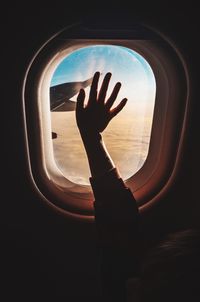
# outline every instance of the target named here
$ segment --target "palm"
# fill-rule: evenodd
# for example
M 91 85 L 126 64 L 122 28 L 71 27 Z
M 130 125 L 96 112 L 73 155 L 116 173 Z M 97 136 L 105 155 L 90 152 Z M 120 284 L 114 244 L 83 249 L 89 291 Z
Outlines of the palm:
M 107 126 L 112 118 L 122 110 L 126 103 L 127 99 L 123 99 L 115 108 L 111 109 L 111 108 L 114 103 L 116 99 L 121 86 L 121 83 L 118 82 L 115 86 L 110 96 L 106 102 L 106 95 L 109 83 L 111 77 L 111 73 L 107 73 L 104 79 L 100 90 L 97 96 L 97 89 L 100 73 L 96 72 L 93 78 L 92 86 L 91 86 L 89 98 L 85 107 L 84 104 L 85 96 L 85 92 L 82 88 L 77 99 L 76 116 L 77 124 L 80 132 L 95 132 L 99 133 L 103 131 Z

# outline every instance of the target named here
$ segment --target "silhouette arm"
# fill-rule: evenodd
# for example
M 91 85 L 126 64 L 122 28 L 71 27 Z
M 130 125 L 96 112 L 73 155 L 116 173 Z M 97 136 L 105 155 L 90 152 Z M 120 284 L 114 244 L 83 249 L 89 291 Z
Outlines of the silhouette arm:
M 101 134 L 107 126 L 112 118 L 122 110 L 128 99 L 123 99 L 118 106 L 111 110 L 112 105 L 113 105 L 121 86 L 119 82 L 116 84 L 110 96 L 106 103 L 105 100 L 106 94 L 109 82 L 111 77 L 111 73 L 107 73 L 102 84 L 99 94 L 97 92 L 100 73 L 96 72 L 93 79 L 88 102 L 84 107 L 85 94 L 85 90 L 81 89 L 77 99 L 76 117 L 77 123 L 83 142 L 86 151 L 91 173 L 92 177 L 97 177 L 105 173 L 114 168 L 114 164 L 109 154 L 106 149 L 105 145 L 102 139 Z
M 139 218 L 137 206 L 134 198 L 130 190 L 126 186 L 112 160 L 103 141 L 101 134 L 113 117 L 121 111 L 128 100 L 124 98 L 117 106 L 112 109 L 121 86 L 120 82 L 116 84 L 109 98 L 105 102 L 107 90 L 111 76 L 108 72 L 104 78 L 99 94 L 98 89 L 99 73 L 95 73 L 92 84 L 89 97 L 87 104 L 84 104 L 85 96 L 84 90 L 81 90 L 77 99 L 76 118 L 78 126 L 86 152 L 91 172 L 91 176 L 90 180 L 95 199 L 94 205 L 95 213 L 95 221 L 97 232 L 100 255 L 101 267 L 102 287 L 103 297 L 104 301 L 126 301 L 126 280 L 138 273 L 138 250 Z

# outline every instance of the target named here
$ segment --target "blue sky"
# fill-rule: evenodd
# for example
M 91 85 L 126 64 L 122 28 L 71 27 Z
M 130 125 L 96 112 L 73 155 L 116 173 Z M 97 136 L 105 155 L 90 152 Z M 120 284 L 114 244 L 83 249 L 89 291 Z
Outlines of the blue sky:
M 51 86 L 68 82 L 83 81 L 93 76 L 96 71 L 100 71 L 102 74 L 102 79 L 107 72 L 111 72 L 112 76 L 110 86 L 111 90 L 116 82 L 120 81 L 122 85 L 121 93 L 120 97 L 124 97 L 133 98 L 134 96 L 141 100 L 144 99 L 150 90 L 155 89 L 155 80 L 153 72 L 147 61 L 138 53 L 128 48 L 114 45 L 93 45 L 91 46 L 83 47 L 76 50 L 71 53 L 59 64 L 54 73 L 51 82 Z

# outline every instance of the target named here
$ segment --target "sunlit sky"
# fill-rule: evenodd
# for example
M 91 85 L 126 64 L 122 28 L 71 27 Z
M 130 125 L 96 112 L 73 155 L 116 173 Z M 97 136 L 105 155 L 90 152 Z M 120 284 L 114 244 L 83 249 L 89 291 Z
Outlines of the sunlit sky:
M 154 74 L 148 62 L 139 54 L 131 49 L 122 46 L 112 45 L 94 45 L 80 48 L 72 52 L 62 60 L 56 69 L 52 77 L 51 86 L 69 82 L 84 81 L 92 77 L 96 71 L 102 72 L 99 83 L 99 89 L 104 76 L 107 72 L 111 72 L 112 76 L 107 94 L 108 97 L 117 82 L 121 82 L 122 86 L 114 106 L 125 97 L 128 98 L 128 102 L 121 112 L 114 118 L 103 133 L 104 140 L 111 156 L 122 175 L 122 177 L 126 179 L 136 173 L 144 163 L 148 153 L 155 99 L 156 86 Z M 58 134 L 58 138 L 53 140 L 54 155 L 57 165 L 66 177 L 76 183 L 88 184 L 88 179 L 90 175 L 87 161 L 77 128 L 74 112 L 52 112 L 52 130 Z M 86 87 L 86 100 L 90 87 Z M 76 101 L 76 95 L 70 99 Z
M 96 45 L 80 48 L 71 53 L 59 64 L 52 77 L 51 86 L 67 82 L 82 81 L 92 77 L 96 71 L 100 71 L 102 74 L 99 85 L 104 76 L 107 72 L 111 72 L 112 76 L 110 84 L 110 90 L 108 90 L 108 95 L 116 82 L 120 81 L 122 83 L 122 87 L 120 91 L 119 98 L 127 97 L 129 99 L 135 99 L 135 101 L 144 101 L 149 91 L 155 89 L 155 79 L 151 67 L 141 55 L 134 51 L 126 47 L 113 45 Z

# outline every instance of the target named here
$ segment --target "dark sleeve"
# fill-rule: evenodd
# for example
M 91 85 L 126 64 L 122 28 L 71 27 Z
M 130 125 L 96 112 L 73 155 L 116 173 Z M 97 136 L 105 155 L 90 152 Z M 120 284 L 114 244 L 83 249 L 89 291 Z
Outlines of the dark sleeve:
M 130 278 L 138 276 L 139 270 L 139 247 L 140 243 L 139 228 L 139 215 L 137 205 L 132 193 L 125 185 L 123 181 L 119 176 L 116 169 L 112 169 L 110 172 L 98 179 L 90 179 L 94 194 L 95 200 L 94 204 L 95 212 L 95 220 L 98 238 L 97 241 L 99 248 L 100 254 L 101 276 L 103 297 L 103 301 L 126 301 L 126 280 Z

